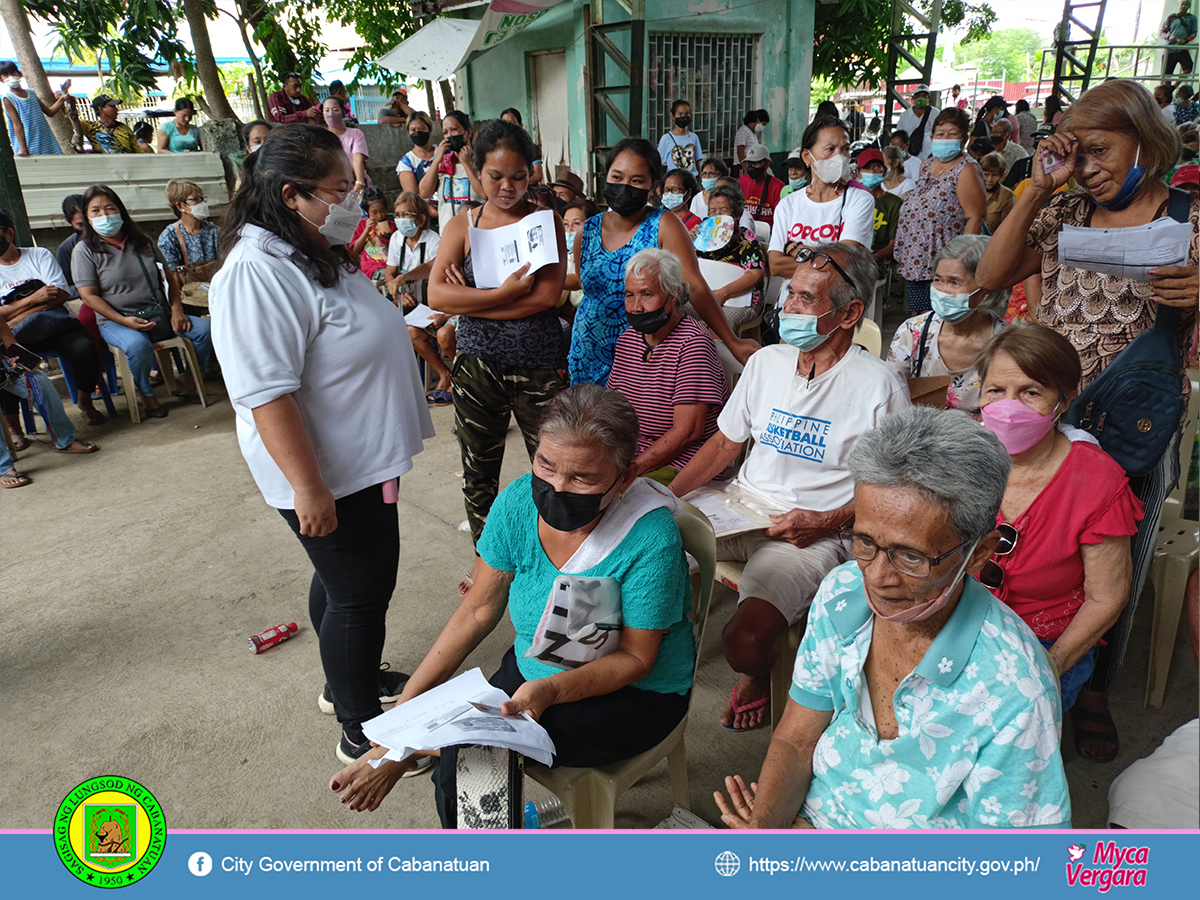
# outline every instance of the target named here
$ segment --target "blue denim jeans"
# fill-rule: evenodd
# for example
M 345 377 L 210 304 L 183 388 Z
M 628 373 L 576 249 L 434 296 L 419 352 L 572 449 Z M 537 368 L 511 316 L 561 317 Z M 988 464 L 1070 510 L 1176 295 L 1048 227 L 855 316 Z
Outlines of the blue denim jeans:
M 35 383 L 35 388 L 41 396 L 40 408 L 44 409 L 47 426 L 53 439 L 54 446 L 61 451 L 75 441 L 75 428 L 65 411 L 57 390 L 47 376 L 39 370 L 28 374 Z M 29 393 L 24 379 L 20 378 L 4 385 L 3 390 L 22 399 L 29 400 Z M 5 447 L 4 456 L 0 456 L 0 466 L 7 455 L 10 469 L 13 461 Z
M 1081 689 L 1087 682 L 1091 676 L 1095 667 L 1098 649 L 1095 645 L 1087 651 L 1072 667 L 1060 675 L 1060 690 L 1062 701 L 1062 710 L 1064 714 L 1071 709 Z M 1042 639 L 1038 639 L 1048 652 L 1055 642 Z
M 146 398 L 154 395 L 149 379 L 153 355 L 152 343 L 144 333 L 97 315 L 97 321 L 101 335 L 106 343 L 124 352 L 139 390 Z M 192 375 L 197 380 L 201 379 L 211 360 L 213 351 L 211 341 L 209 320 L 193 316 L 188 316 L 192 326 L 191 330 L 180 335 L 190 340 L 195 349 L 201 371 Z

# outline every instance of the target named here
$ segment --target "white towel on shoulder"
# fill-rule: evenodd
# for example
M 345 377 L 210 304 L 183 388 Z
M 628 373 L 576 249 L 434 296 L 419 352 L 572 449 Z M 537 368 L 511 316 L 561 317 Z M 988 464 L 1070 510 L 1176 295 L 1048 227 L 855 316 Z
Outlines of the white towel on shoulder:
M 579 574 L 597 565 L 619 546 L 639 519 L 658 508 L 667 508 L 673 516 L 682 512 L 682 504 L 670 490 L 657 482 L 644 478 L 637 478 L 623 496 L 612 502 L 605 512 L 598 526 L 588 536 L 574 554 L 559 570 L 566 574 Z

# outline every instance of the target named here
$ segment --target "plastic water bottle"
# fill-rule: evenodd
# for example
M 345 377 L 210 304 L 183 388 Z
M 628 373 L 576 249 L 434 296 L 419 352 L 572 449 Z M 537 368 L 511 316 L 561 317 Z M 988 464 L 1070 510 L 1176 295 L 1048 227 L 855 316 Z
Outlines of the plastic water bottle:
M 569 817 L 561 801 L 553 796 L 540 802 L 527 801 L 524 806 L 524 828 L 529 829 L 541 829 L 562 827 L 566 822 L 569 826 Z

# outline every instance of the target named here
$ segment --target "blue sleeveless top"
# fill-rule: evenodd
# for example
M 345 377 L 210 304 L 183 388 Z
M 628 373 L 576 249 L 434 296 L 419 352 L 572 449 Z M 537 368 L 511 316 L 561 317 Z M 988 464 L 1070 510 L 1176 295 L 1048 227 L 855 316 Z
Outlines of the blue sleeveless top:
M 659 224 L 665 209 L 651 209 L 631 239 L 623 246 L 614 251 L 607 251 L 602 244 L 602 213 L 587 220 L 582 235 L 580 279 L 584 298 L 575 315 L 568 358 L 571 384 L 592 383 L 606 386 L 614 357 L 615 345 L 619 336 L 628 326 L 624 304 L 625 282 L 625 268 L 631 257 L 642 249 L 659 247 Z
M 30 155 L 61 155 L 62 151 L 44 115 L 38 99 L 30 89 L 24 99 L 9 91 L 3 95 L 12 103 L 24 127 L 27 147 Z M 11 117 L 6 113 L 9 134 L 14 153 L 19 152 L 19 147 Z

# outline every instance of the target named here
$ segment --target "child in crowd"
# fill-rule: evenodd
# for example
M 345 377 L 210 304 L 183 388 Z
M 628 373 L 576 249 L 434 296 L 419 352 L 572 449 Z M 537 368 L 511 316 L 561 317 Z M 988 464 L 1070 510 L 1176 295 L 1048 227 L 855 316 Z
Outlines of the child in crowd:
M 986 214 L 985 223 L 990 234 L 995 234 L 997 229 L 1013 208 L 1015 201 L 1013 191 L 1002 183 L 1007 171 L 1006 161 L 999 153 L 994 152 L 986 155 L 980 160 L 987 196 Z
M 398 196 L 394 207 L 396 235 L 389 246 L 385 272 L 386 285 L 393 302 L 409 312 L 426 301 L 427 281 L 440 244 L 439 235 L 429 228 L 430 212 L 428 204 L 416 193 L 405 191 Z M 427 402 L 441 407 L 451 403 L 451 372 L 434 345 L 433 335 L 437 331 L 440 346 L 442 342 L 440 331 L 448 326 L 450 316 L 438 313 L 423 327 L 409 325 L 408 330 L 414 349 L 438 375 L 438 382 L 434 390 L 426 395 Z M 446 343 L 453 341 L 453 329 L 451 325 Z M 453 345 L 449 357 L 453 359 Z
M 397 227 L 387 218 L 385 194 L 378 188 L 368 188 L 364 194 L 362 206 L 366 213 L 359 223 L 351 240 L 350 253 L 359 255 L 361 269 L 378 287 L 386 284 L 386 267 L 388 259 L 390 240 Z
M 804 188 L 808 181 L 808 167 L 799 156 L 787 159 L 785 164 L 788 177 L 788 184 L 781 190 L 780 200 L 796 191 Z

